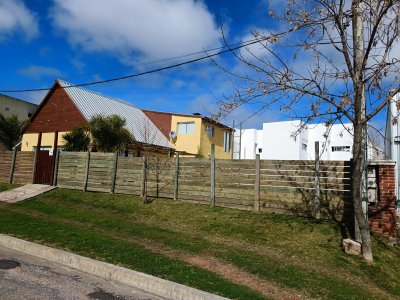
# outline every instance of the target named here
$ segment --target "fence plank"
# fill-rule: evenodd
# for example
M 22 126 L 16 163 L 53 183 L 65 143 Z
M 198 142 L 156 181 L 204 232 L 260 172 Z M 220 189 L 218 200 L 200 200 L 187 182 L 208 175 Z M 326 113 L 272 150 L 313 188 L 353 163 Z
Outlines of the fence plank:
M 210 177 L 211 182 L 210 189 L 211 187 L 210 196 L 211 200 L 211 204 L 214 208 L 215 204 L 215 163 L 216 165 L 215 156 L 215 144 L 211 144 L 211 173 Z
M 211 204 L 216 206 L 231 207 L 242 209 L 250 209 L 311 216 L 314 216 L 315 186 L 315 161 L 266 161 L 260 160 L 257 168 L 257 160 L 213 160 L 179 157 L 174 160 L 169 158 L 161 159 L 148 159 L 147 190 L 149 196 L 164 197 L 202 204 Z M 108 191 L 112 190 L 116 193 L 143 195 L 143 159 L 136 157 L 119 157 L 115 169 L 114 164 L 115 154 L 103 154 L 95 153 L 90 157 L 89 168 L 84 168 L 88 162 L 86 153 L 66 153 L 62 152 L 59 159 L 58 186 L 80 189 L 84 185 L 86 176 L 86 188 L 91 191 Z M 337 218 L 343 213 L 350 202 L 350 166 L 348 162 L 330 162 L 320 161 L 319 183 L 320 189 L 320 212 L 321 218 Z M 30 167 L 20 165 L 20 172 L 29 172 Z M 3 154 L 9 158 L 9 164 L 11 159 L 11 155 Z

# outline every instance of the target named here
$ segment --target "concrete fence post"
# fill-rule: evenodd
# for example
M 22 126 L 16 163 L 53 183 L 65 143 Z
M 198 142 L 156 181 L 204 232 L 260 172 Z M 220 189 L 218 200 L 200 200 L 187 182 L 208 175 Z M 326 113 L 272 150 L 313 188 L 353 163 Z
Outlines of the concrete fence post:
M 88 180 L 89 176 L 90 160 L 90 151 L 87 151 L 86 167 L 85 172 L 84 184 L 83 191 L 86 192 L 87 190 Z
M 17 147 L 14 147 L 13 150 L 11 164 L 9 178 L 9 183 L 10 185 L 13 181 L 13 179 L 15 167 L 17 152 Z
M 211 190 L 210 191 L 211 204 L 214 208 L 215 204 L 215 144 L 211 144 L 211 158 L 210 162 L 211 166 L 211 171 L 210 182 L 211 180 L 210 186 Z
M 111 184 L 111 188 L 110 192 L 113 193 L 115 192 L 115 186 L 117 170 L 118 162 L 118 152 L 115 152 L 113 160 L 112 171 Z
M 256 154 L 255 165 L 255 189 L 254 208 L 253 206 L 254 211 L 259 212 L 260 210 L 260 154 Z
M 319 141 L 316 141 L 315 144 L 315 190 L 314 209 L 314 216 L 316 219 L 320 219 L 320 156 L 319 145 Z
M 58 174 L 59 164 L 60 148 L 56 148 L 56 153 L 54 166 L 53 179 L 52 185 L 55 186 L 57 186 L 57 182 Z
M 178 193 L 179 175 L 179 152 L 176 152 L 175 168 L 174 179 L 174 189 L 173 198 L 174 200 L 178 200 Z

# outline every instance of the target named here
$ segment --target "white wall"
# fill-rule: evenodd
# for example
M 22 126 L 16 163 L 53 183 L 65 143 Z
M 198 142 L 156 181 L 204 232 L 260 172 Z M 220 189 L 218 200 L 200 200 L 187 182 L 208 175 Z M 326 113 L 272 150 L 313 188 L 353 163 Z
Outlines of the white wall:
M 326 127 L 325 124 L 309 124 L 309 135 L 310 139 L 308 155 L 308 159 L 315 160 L 315 142 L 318 141 L 320 146 L 320 160 L 350 160 L 352 157 L 352 153 L 353 133 L 352 124 L 349 123 L 345 124 L 335 124 L 329 127 Z M 333 151 L 333 147 L 343 147 L 345 146 L 350 148 L 345 151 Z
M 325 124 L 312 124 L 305 126 L 300 120 L 290 121 L 263 123 L 263 130 L 249 129 L 243 129 L 241 132 L 241 144 L 240 159 L 255 159 L 255 154 L 259 153 L 262 159 L 289 160 L 315 160 L 315 141 L 320 141 L 320 147 L 321 159 L 326 160 L 350 160 L 352 156 L 352 128 L 351 124 L 338 124 L 332 125 L 328 131 Z M 239 142 L 240 130 L 236 128 L 234 143 L 234 158 L 239 159 Z M 332 151 L 332 147 L 339 147 L 346 146 L 351 147 L 346 151 Z M 261 152 L 258 151 L 261 147 Z
M 308 144 L 308 134 L 307 129 L 302 129 L 299 134 L 295 137 L 293 135 L 297 130 L 301 129 L 302 121 L 286 121 L 282 122 L 278 122 L 264 123 L 262 133 L 262 150 L 261 159 L 291 160 L 306 159 L 307 155 L 307 151 L 302 149 L 302 144 Z
M 259 153 L 259 148 L 263 147 L 262 146 L 262 130 L 252 129 L 243 129 L 241 130 L 236 128 L 234 136 L 234 152 L 233 159 L 239 159 L 239 153 L 241 159 L 255 159 L 255 155 Z M 239 143 L 241 143 L 241 148 L 239 152 Z M 241 138 L 239 137 L 241 133 Z

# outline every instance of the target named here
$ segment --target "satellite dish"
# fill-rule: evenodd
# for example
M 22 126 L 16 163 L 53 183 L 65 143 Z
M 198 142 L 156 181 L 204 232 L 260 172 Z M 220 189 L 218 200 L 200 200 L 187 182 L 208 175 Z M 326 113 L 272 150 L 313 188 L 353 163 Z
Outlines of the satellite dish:
M 169 137 L 172 139 L 176 138 L 177 135 L 175 131 L 170 131 L 169 133 Z

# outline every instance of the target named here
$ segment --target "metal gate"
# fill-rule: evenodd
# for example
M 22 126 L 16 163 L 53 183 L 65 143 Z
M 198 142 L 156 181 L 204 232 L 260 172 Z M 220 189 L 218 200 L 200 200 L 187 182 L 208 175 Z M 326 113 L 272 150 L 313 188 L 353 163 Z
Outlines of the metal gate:
M 36 163 L 34 179 L 34 183 L 37 184 L 45 184 L 52 185 L 53 174 L 54 170 L 54 164 L 55 158 L 52 154 L 51 156 L 49 151 L 39 150 L 41 151 L 37 151 L 36 156 Z

